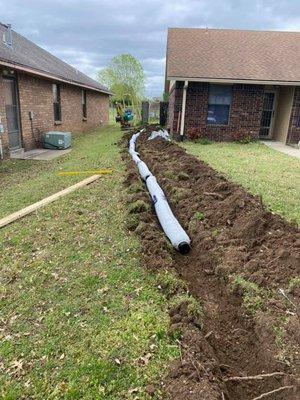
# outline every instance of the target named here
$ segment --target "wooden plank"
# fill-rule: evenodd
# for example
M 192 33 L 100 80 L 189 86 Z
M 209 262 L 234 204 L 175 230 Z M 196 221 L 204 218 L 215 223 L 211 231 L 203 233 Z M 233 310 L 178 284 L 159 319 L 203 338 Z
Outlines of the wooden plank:
M 87 178 L 73 185 L 54 194 L 20 210 L 5 217 L 0 220 L 0 228 L 1 228 L 27 215 L 48 204 L 72 192 L 93 182 L 98 179 L 101 175 L 94 175 Z

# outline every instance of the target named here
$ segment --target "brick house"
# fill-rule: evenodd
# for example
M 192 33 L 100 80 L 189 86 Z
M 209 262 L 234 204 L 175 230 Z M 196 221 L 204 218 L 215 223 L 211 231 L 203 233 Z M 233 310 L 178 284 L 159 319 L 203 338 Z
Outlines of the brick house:
M 13 151 L 28 150 L 40 146 L 43 133 L 54 130 L 67 131 L 74 133 L 87 131 L 108 123 L 109 105 L 109 93 L 108 89 L 33 43 L 11 29 L 9 25 L 0 24 L 0 128 L 4 157 Z
M 206 137 L 213 140 L 224 141 L 261 138 L 277 140 L 289 144 L 298 144 L 300 140 L 300 32 L 283 32 L 209 29 L 171 28 L 168 32 L 166 63 L 166 91 L 169 95 L 168 127 L 172 134 L 192 138 Z

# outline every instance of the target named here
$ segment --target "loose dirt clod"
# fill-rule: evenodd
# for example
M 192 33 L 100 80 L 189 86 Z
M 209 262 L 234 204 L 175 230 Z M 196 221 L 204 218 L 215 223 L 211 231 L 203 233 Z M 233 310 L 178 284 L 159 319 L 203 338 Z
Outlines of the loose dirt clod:
M 204 163 L 187 153 L 177 145 L 158 138 L 147 142 L 147 134 L 143 134 L 137 142 L 139 152 L 151 171 L 155 174 L 167 197 L 175 214 L 192 239 L 192 251 L 185 257 L 169 249 L 152 210 L 145 211 L 142 217 L 148 228 L 140 233 L 144 265 L 155 270 L 174 268 L 187 285 L 189 291 L 201 304 L 201 325 L 190 318 L 184 305 L 171 314 L 171 332 L 179 332 L 182 357 L 170 366 L 170 370 L 162 388 L 174 399 L 196 400 L 201 399 L 252 400 L 268 397 L 273 400 L 295 400 L 299 398 L 299 387 L 295 378 L 300 372 L 300 325 L 298 312 L 277 290 L 282 288 L 299 310 L 300 294 L 294 288 L 300 272 L 300 232 L 298 228 L 266 210 L 259 198 L 251 195 L 239 186 L 230 182 Z M 132 162 L 128 162 L 127 184 L 140 182 Z M 178 178 L 184 172 L 189 179 Z M 265 377 L 261 379 L 248 379 L 256 376 Z

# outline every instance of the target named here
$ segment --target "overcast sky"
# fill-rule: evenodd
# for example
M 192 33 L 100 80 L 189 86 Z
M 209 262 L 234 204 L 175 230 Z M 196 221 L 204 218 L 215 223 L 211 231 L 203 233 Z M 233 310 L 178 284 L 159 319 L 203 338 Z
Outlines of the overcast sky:
M 13 28 L 26 37 L 95 79 L 97 71 L 106 66 L 113 56 L 124 53 L 130 53 L 141 61 L 147 77 L 147 96 L 158 96 L 162 94 L 163 88 L 165 61 L 166 35 L 168 27 L 195 27 L 280 30 L 300 30 L 300 0 L 142 0 L 53 0 L 49 1 L 37 0 L 0 0 L 0 22 L 11 23 Z

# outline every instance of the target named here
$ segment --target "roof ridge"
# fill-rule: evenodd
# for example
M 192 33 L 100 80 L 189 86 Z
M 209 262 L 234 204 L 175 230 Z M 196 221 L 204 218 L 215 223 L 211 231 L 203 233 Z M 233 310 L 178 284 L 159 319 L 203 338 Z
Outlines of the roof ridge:
M 21 67 L 30 68 L 40 73 L 46 73 L 59 80 L 63 79 L 73 84 L 81 86 L 84 85 L 92 89 L 105 92 L 106 93 L 110 93 L 109 89 L 93 78 L 90 77 L 77 68 L 58 57 L 36 43 L 12 29 L 14 45 L 8 50 L 2 46 L 2 42 L 0 40 L 0 59 L 7 62 L 12 63 Z M 0 22 L 0 28 L 2 32 L 8 26 Z
M 20 34 L 16 31 L 13 28 L 12 30 L 14 33 L 15 34 L 21 37 L 27 41 L 47 55 L 49 55 L 52 57 L 53 57 L 60 62 L 65 64 L 68 67 L 73 69 L 76 74 L 78 74 L 78 73 L 88 78 L 93 80 L 95 83 L 99 84 L 99 82 L 88 76 L 70 64 L 56 56 L 44 48 L 40 46 L 26 37 Z

